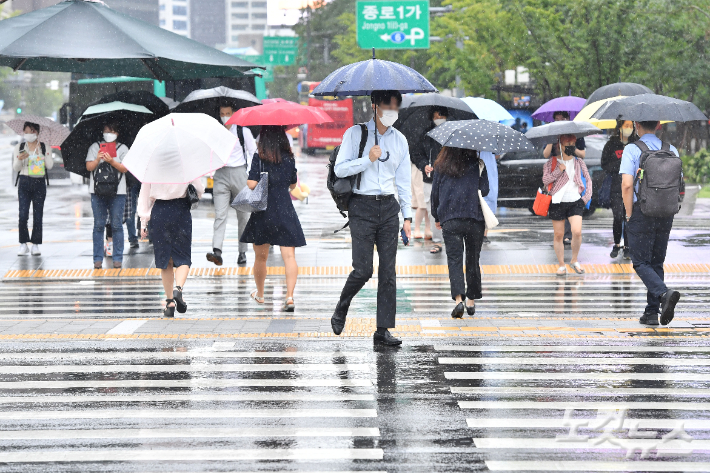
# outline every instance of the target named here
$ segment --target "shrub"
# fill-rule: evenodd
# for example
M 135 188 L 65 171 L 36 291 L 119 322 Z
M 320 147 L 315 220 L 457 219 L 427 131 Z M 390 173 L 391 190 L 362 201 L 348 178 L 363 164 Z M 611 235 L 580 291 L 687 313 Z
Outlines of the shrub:
M 687 182 L 698 183 L 706 183 L 710 178 L 710 152 L 706 149 L 702 149 L 693 155 L 686 155 L 682 156 L 683 162 L 683 171 Z

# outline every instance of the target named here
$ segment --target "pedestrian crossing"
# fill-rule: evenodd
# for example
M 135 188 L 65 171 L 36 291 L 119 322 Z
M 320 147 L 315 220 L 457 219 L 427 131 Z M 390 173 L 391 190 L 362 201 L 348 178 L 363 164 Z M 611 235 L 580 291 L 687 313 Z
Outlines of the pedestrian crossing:
M 707 400 L 710 378 L 707 370 L 710 346 L 670 346 L 657 341 L 627 346 L 615 345 L 436 345 L 437 360 L 471 435 L 474 448 L 483 455 L 488 471 L 560 471 L 691 472 L 710 471 L 710 404 Z

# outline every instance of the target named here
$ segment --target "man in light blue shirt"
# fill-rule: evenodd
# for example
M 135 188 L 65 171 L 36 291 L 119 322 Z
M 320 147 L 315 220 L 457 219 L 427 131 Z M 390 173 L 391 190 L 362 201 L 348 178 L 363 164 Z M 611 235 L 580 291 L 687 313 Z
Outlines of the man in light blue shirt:
M 664 282 L 664 272 L 663 267 L 666 255 L 669 237 L 673 222 L 673 217 L 653 217 L 643 214 L 638 203 L 634 185 L 634 181 L 640 167 L 640 159 L 643 152 L 637 144 L 633 143 L 625 147 L 622 155 L 619 173 L 622 175 L 622 195 L 626 212 L 626 221 L 631 257 L 635 271 L 647 287 L 647 306 L 640 320 L 641 325 L 659 325 L 659 311 L 661 324 L 666 325 L 673 319 L 675 306 L 680 298 L 680 292 L 669 289 Z M 663 143 L 654 133 L 660 122 L 635 122 L 637 132 L 640 137 L 639 141 L 644 143 L 651 150 L 660 150 Z M 670 145 L 670 150 L 678 157 L 677 149 Z
M 392 127 L 397 118 L 402 99 L 399 91 L 374 91 L 371 96 L 372 105 L 375 116 L 367 125 L 368 136 L 362 157 L 358 157 L 362 130 L 359 125 L 346 130 L 336 161 L 334 170 L 339 179 L 360 174 L 348 206 L 352 246 L 353 270 L 347 280 L 331 321 L 334 333 L 338 335 L 342 332 L 351 301 L 373 274 L 373 253 L 376 245 L 379 259 L 377 309 L 377 331 L 374 336 L 375 341 L 391 346 L 400 345 L 402 341 L 390 335 L 388 328 L 395 328 L 396 308 L 396 257 L 399 235 L 399 211 L 404 217 L 403 230 L 407 237 L 411 238 L 411 165 L 407 140 L 400 132 Z M 395 191 L 400 201 L 395 198 Z

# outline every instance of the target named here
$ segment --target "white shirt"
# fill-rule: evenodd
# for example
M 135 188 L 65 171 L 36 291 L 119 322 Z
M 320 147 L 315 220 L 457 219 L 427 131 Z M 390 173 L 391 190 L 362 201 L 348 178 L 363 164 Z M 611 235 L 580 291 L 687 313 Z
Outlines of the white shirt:
M 158 184 L 142 183 L 137 203 L 137 212 L 141 221 L 141 228 L 145 229 L 150 218 L 152 209 L 156 200 L 172 200 L 186 197 L 188 184 L 187 183 L 179 184 Z M 199 198 L 201 198 L 205 190 L 201 177 L 191 182 L 197 192 Z
M 574 181 L 575 163 L 574 158 L 568 161 L 564 161 L 563 159 L 558 157 L 558 165 L 562 164 L 565 165 L 565 171 L 569 181 L 553 196 L 552 203 L 559 203 L 566 202 L 564 203 L 575 202 L 581 198 L 577 185 Z
M 234 148 L 226 164 L 226 167 L 235 167 L 249 165 L 251 162 L 253 156 L 256 152 L 257 148 L 255 140 L 249 128 L 243 126 L 244 147 L 247 154 L 245 158 L 241 143 L 237 142 L 237 144 Z M 232 125 L 229 131 L 233 134 L 238 137 L 237 129 L 237 125 Z
M 116 152 L 117 156 L 115 160 L 120 163 L 122 162 L 129 150 L 129 147 L 123 144 L 116 142 Z M 86 161 L 89 162 L 96 160 L 100 147 L 99 143 L 93 143 L 88 151 Z M 117 195 L 126 195 L 126 179 L 124 174 L 122 176 L 117 189 Z M 90 177 L 89 190 L 92 195 L 94 192 L 94 171 L 90 172 Z

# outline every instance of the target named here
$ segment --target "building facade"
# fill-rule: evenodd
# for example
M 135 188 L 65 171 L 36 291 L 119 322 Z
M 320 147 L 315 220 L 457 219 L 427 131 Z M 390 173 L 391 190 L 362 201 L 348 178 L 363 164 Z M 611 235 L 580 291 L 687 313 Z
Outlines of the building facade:
M 183 36 L 190 37 L 190 2 L 189 0 L 159 0 L 159 26 L 172 32 Z
M 259 37 L 263 37 L 267 28 L 267 0 L 227 0 L 227 44 L 236 47 L 244 47 L 251 46 L 260 51 L 263 43 L 259 41 Z
M 159 0 L 105 0 L 106 5 L 115 10 L 154 25 L 158 25 L 159 17 Z M 5 3 L 5 10 L 16 12 L 27 13 L 54 5 L 62 0 L 10 0 Z

